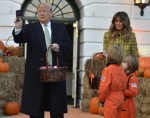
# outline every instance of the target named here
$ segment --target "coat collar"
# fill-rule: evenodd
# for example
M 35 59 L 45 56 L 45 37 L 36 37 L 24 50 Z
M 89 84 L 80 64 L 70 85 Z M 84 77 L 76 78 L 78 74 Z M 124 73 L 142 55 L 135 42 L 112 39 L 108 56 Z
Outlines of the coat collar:
M 41 24 L 39 23 L 41 22 L 38 22 L 35 29 L 36 30 L 36 34 L 35 32 L 38 42 L 39 41 L 40 44 L 44 52 L 45 50 L 46 52 L 46 42 L 45 41 L 43 29 Z
M 44 52 L 45 51 L 47 50 L 46 47 L 46 42 L 45 41 L 43 29 L 41 24 L 40 23 L 39 21 L 36 26 L 36 32 L 37 38 Z M 51 29 L 52 35 L 51 33 L 52 41 L 51 43 L 54 43 L 55 42 L 55 38 L 57 34 L 57 30 L 56 32 L 57 29 L 54 23 L 52 21 L 51 24 Z

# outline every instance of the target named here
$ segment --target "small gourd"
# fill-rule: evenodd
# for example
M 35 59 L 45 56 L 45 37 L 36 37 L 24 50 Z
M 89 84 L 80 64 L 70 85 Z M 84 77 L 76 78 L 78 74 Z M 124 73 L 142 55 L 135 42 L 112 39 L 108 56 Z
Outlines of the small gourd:
M 9 67 L 8 63 L 4 62 L 3 61 L 1 57 L 0 60 L 0 73 L 4 73 L 9 72 Z
M 97 97 L 93 97 L 90 99 L 89 108 L 90 113 L 94 114 L 98 114 L 99 100 L 99 98 Z
M 143 70 L 140 66 L 139 68 L 135 73 L 137 77 L 143 77 L 144 75 L 144 68 Z
M 18 102 L 12 101 L 14 102 L 6 102 L 4 106 L 4 113 L 7 115 L 17 115 L 19 113 L 20 109 L 20 104 Z
M 3 52 L 4 53 L 6 48 L 3 42 L 0 40 L 0 48 Z
M 98 53 L 96 53 L 93 55 L 95 59 L 99 59 L 102 60 L 106 58 L 104 53 L 102 52 Z
M 150 67 L 150 57 L 139 57 L 139 59 L 140 67 L 145 70 L 146 68 Z
M 150 80 L 150 66 L 148 69 L 147 67 L 144 71 L 144 78 L 149 78 Z

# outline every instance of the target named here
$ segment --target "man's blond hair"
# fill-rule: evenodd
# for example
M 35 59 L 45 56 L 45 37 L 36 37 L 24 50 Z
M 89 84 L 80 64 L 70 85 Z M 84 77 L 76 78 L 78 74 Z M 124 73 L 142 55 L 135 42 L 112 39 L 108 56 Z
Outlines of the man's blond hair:
M 52 10 L 52 5 L 49 3 L 40 3 L 37 8 L 37 9 L 41 7 L 47 7 L 51 12 Z

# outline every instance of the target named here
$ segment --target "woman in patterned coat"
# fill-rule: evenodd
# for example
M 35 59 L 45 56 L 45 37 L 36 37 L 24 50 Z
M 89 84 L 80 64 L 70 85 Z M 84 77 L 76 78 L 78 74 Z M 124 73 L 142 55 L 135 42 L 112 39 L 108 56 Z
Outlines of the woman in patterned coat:
M 132 29 L 130 25 L 130 21 L 128 16 L 126 12 L 120 11 L 122 12 L 118 12 L 113 16 L 112 23 L 113 24 L 111 24 L 108 32 L 105 32 L 104 36 L 103 49 L 104 53 L 110 45 L 114 45 L 115 44 L 120 45 L 124 52 L 124 55 L 129 54 L 139 55 L 138 54 L 137 42 L 136 40 L 135 33 L 132 32 Z

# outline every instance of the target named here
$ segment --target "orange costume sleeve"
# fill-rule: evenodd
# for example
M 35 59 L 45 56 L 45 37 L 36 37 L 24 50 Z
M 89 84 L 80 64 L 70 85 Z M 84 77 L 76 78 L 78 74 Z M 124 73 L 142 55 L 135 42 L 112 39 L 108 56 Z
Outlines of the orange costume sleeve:
M 111 76 L 111 72 L 107 70 L 109 69 L 107 68 L 105 68 L 102 73 L 101 80 L 99 87 L 98 93 L 99 99 L 101 102 L 104 102 L 108 94 L 110 88 L 111 80 L 112 79 Z
M 139 89 L 138 85 L 138 81 L 135 75 L 134 75 L 130 78 L 129 85 L 128 90 L 127 88 L 124 92 L 125 97 L 135 97 L 138 93 Z

